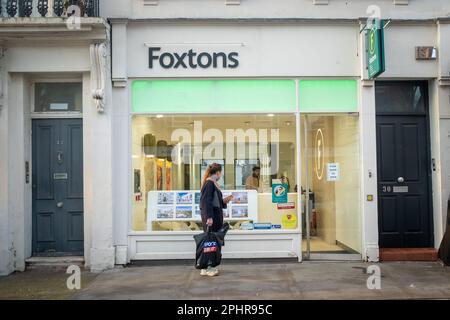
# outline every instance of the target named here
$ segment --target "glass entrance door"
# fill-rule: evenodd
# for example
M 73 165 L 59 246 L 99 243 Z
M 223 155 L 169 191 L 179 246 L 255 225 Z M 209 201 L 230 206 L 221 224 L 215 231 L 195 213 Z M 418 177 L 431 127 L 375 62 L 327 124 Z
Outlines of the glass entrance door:
M 301 115 L 301 132 L 303 136 L 301 140 L 302 172 L 301 190 L 303 207 L 303 222 L 302 227 L 303 241 L 302 246 L 305 259 L 361 259 L 360 253 L 362 248 L 361 233 L 360 188 L 359 130 L 358 116 L 348 115 Z

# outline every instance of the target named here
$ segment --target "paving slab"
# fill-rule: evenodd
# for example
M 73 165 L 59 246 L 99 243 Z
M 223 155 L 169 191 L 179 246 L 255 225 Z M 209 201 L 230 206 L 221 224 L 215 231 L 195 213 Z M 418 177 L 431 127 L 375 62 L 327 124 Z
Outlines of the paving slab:
M 200 276 L 199 271 L 187 264 L 146 266 L 119 268 L 98 274 L 83 271 L 81 278 L 82 289 L 78 291 L 67 290 L 66 281 L 69 276 L 64 270 L 33 270 L 14 274 L 7 277 L 0 277 L 0 299 L 60 299 L 93 300 L 101 299 L 112 300 L 122 299 L 127 300 L 149 299 L 156 300 L 210 300 L 241 299 L 245 300 L 262 299 L 427 299 L 450 299 L 450 268 L 435 262 L 389 262 L 374 264 L 359 262 L 345 262 L 261 263 L 231 263 L 224 260 L 220 276 L 211 278 Z M 367 268 L 372 265 L 380 267 L 381 276 L 381 290 L 371 290 L 367 289 Z
M 220 276 L 211 278 L 200 276 L 198 271 L 189 266 L 166 266 L 136 267 L 112 270 L 102 273 L 85 288 L 73 295 L 72 299 L 150 299 L 154 300 L 167 299 L 173 300 L 182 299 L 213 299 L 217 300 L 234 299 L 365 299 L 450 299 L 450 269 L 434 262 L 393 262 L 374 264 L 380 267 L 381 275 L 381 290 L 368 290 L 367 285 L 368 274 L 365 269 L 372 264 L 357 262 L 322 262 L 311 262 L 279 264 L 224 264 L 221 268 Z

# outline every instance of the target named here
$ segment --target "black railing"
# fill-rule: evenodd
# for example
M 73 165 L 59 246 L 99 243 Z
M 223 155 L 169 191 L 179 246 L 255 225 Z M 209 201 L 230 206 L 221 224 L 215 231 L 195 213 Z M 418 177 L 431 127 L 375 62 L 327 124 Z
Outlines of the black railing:
M 74 15 L 78 15 L 82 17 L 99 17 L 99 0 L 22 0 L 0 0 L 0 15 L 3 17 L 32 17 L 37 15 L 44 17 L 54 16 L 59 17 L 66 17 Z

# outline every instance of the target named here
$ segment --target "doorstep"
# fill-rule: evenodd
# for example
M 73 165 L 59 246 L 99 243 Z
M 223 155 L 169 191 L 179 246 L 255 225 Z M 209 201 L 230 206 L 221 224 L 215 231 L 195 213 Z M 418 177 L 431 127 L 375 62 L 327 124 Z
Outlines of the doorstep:
M 67 269 L 69 266 L 74 265 L 78 266 L 83 270 L 85 262 L 83 256 L 64 256 L 62 257 L 33 257 L 26 259 L 26 266 L 27 270 L 42 269 Z
M 438 261 L 438 250 L 434 248 L 380 248 L 380 261 Z

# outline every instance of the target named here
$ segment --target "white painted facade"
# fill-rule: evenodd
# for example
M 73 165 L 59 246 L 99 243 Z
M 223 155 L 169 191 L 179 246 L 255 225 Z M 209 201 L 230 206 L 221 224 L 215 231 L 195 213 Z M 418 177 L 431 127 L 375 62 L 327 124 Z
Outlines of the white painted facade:
M 106 107 L 104 113 L 99 113 L 91 91 L 100 89 L 94 81 L 101 73 L 109 84 L 104 89 L 104 102 L 111 104 L 111 97 L 109 65 L 110 61 L 109 53 L 100 48 L 109 48 L 109 27 L 102 18 L 82 18 L 82 28 L 76 31 L 67 29 L 66 21 L 60 18 L 6 18 L 0 20 L 1 58 L 1 102 L 0 113 L 1 141 L 0 146 L 1 162 L 0 180 L 2 184 L 0 206 L 0 276 L 25 269 L 25 260 L 32 255 L 32 219 L 31 204 L 32 184 L 25 182 L 25 162 L 31 163 L 31 119 L 54 117 L 69 117 L 83 118 L 84 130 L 84 169 L 85 209 L 84 213 L 85 255 L 86 264 L 94 270 L 102 270 L 114 267 L 114 254 L 112 225 L 111 190 L 99 183 L 111 180 L 111 156 L 106 156 L 102 161 L 97 160 L 99 152 L 105 155 L 111 154 L 111 130 L 112 124 L 111 109 Z M 83 114 L 41 114 L 33 112 L 33 82 L 38 81 L 78 81 L 83 83 Z M 93 69 L 101 61 L 101 69 Z
M 378 6 L 382 19 L 392 19 L 386 29 L 386 71 L 380 78 L 396 80 L 407 79 L 428 80 L 430 91 L 430 114 L 431 158 L 435 160 L 436 170 L 432 172 L 433 210 L 435 246 L 438 247 L 443 236 L 450 184 L 450 4 L 447 0 L 410 1 L 388 0 L 361 1 L 327 0 L 240 1 L 218 0 L 209 1 L 195 0 L 101 0 L 101 16 L 110 19 L 112 63 L 111 76 L 105 67 L 106 84 L 104 112 L 98 112 L 91 94 L 92 60 L 88 52 L 93 43 L 108 43 L 109 26 L 101 19 L 90 22 L 92 26 L 84 31 L 69 33 L 49 28 L 62 28 L 62 21 L 50 20 L 31 25 L 26 21 L 0 21 L 0 33 L 4 55 L 0 61 L 3 94 L 0 99 L 0 275 L 24 270 L 26 260 L 31 254 L 31 187 L 24 183 L 24 162 L 30 160 L 30 102 L 29 85 L 35 77 L 81 77 L 84 85 L 83 116 L 85 161 L 85 258 L 87 266 L 96 271 L 112 268 L 116 264 L 124 264 L 133 259 L 158 259 L 191 258 L 191 233 L 158 233 L 134 232 L 131 227 L 130 106 L 132 81 L 136 79 L 223 78 L 262 79 L 345 78 L 358 79 L 359 89 L 360 157 L 361 175 L 362 260 L 378 261 L 377 167 L 375 117 L 375 83 L 367 79 L 364 36 L 360 31 L 364 27 L 370 4 Z M 148 45 L 153 43 L 185 49 L 194 42 L 208 48 L 219 46 L 239 51 L 241 65 L 236 69 L 219 70 L 207 69 L 203 70 L 148 68 Z M 229 234 L 228 257 L 301 257 L 301 233 L 279 232 Z M 438 59 L 431 61 L 415 60 L 415 46 L 434 46 L 438 48 Z M 14 26 L 29 26 L 32 31 L 22 40 L 15 40 Z M 73 37 L 70 45 L 60 43 L 55 37 Z M 366 201 L 367 195 L 374 195 L 374 201 Z M 38 36 L 46 41 L 30 42 Z

